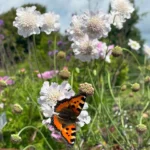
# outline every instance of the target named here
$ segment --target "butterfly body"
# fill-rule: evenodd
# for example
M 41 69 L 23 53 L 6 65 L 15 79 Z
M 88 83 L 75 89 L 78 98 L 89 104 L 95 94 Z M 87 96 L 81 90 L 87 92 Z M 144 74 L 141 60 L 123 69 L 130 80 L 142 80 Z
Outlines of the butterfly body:
M 61 133 L 62 137 L 66 140 L 69 145 L 73 145 L 75 141 L 76 135 L 76 123 L 78 120 L 77 118 L 82 110 L 83 107 L 86 99 L 86 95 L 85 94 L 81 94 L 76 96 L 69 98 L 71 99 L 66 99 L 59 101 L 56 105 L 54 111 L 58 114 L 54 114 L 52 117 L 52 123 L 51 123 L 55 128 L 55 129 Z

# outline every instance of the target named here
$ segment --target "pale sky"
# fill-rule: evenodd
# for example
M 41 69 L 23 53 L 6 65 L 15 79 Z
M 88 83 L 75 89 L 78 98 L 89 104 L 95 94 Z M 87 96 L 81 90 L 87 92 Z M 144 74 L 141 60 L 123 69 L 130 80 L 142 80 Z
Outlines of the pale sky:
M 62 33 L 69 26 L 71 19 L 71 14 L 74 13 L 78 13 L 83 12 L 83 11 L 88 9 L 89 7 L 89 5 L 88 0 L 0 0 L 0 13 L 6 12 L 7 11 L 13 7 L 17 8 L 24 4 L 31 3 L 38 3 L 43 5 L 46 6 L 48 11 L 53 11 L 59 14 L 60 15 L 61 29 Z M 148 43 L 150 47 L 150 5 L 149 7 L 150 0 L 135 0 L 136 4 L 136 5 L 139 9 L 139 14 L 141 14 L 145 12 L 149 12 L 149 14 L 142 19 L 137 25 L 137 26 L 140 30 L 144 39 L 146 39 L 147 45 Z M 107 12 L 108 8 L 108 3 L 109 5 L 110 0 L 89 0 L 91 1 L 91 5 L 90 6 L 92 10 L 99 10 Z

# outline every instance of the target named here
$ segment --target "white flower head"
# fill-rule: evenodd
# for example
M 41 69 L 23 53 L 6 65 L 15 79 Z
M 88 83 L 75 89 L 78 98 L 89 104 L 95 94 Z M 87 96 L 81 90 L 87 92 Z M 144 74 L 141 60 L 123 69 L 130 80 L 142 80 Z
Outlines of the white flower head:
M 82 21 L 81 16 L 73 15 L 72 17 L 72 21 L 70 25 L 70 28 L 66 31 L 68 36 L 68 39 L 71 41 L 75 41 L 83 37 L 84 35 L 83 31 L 82 30 Z
M 24 8 L 22 7 L 17 9 L 16 12 L 17 16 L 13 22 L 13 26 L 17 27 L 18 29 L 18 34 L 23 36 L 25 38 L 33 34 L 40 34 L 40 30 L 39 28 L 42 24 L 42 22 L 41 15 L 39 11 L 36 11 L 36 7 L 34 6 L 30 7 L 26 7 Z
M 148 45 L 144 45 L 144 53 L 149 59 L 150 57 L 150 47 Z
M 86 103 L 85 102 L 83 109 L 80 114 L 77 118 L 78 120 L 77 124 L 81 127 L 82 127 L 86 124 L 89 124 L 91 120 L 91 118 L 86 110 L 88 108 L 88 104 Z
M 138 51 L 140 48 L 141 47 L 139 43 L 136 41 L 129 39 L 128 45 L 134 50 Z
M 88 62 L 92 60 L 93 59 L 97 59 L 99 58 L 99 54 L 97 44 L 98 44 L 98 40 L 96 39 L 93 40 L 89 39 L 88 35 L 85 35 L 84 38 L 80 39 L 77 41 L 76 41 L 72 44 L 72 48 L 76 58 L 82 61 L 83 62 Z
M 59 15 L 56 14 L 52 12 L 49 12 L 42 15 L 42 17 L 43 23 L 41 27 L 41 31 L 43 31 L 47 34 L 49 34 L 53 31 L 58 31 L 60 27 L 59 19 Z
M 110 15 L 102 13 L 103 12 L 85 12 L 83 16 L 82 14 L 82 24 L 83 32 L 87 34 L 88 34 L 89 37 L 93 39 L 97 38 L 106 37 L 107 37 L 109 32 L 110 32 L 111 28 L 111 22 Z
M 107 46 L 106 43 L 102 42 L 99 42 L 97 46 L 98 48 L 99 54 L 101 59 L 105 59 L 106 62 L 110 63 L 111 62 L 110 58 L 112 51 L 112 50 L 114 46 L 113 45 Z
M 50 106 L 54 106 L 57 102 L 58 101 L 65 99 L 65 98 L 68 99 L 73 96 L 74 96 L 75 93 L 74 92 L 71 88 L 70 84 L 66 81 L 65 81 L 61 83 L 63 84 L 59 85 L 58 84 L 54 82 L 54 83 L 52 82 L 50 86 L 48 81 L 45 81 L 41 89 L 40 93 L 40 97 L 38 101 L 40 105 L 41 104 L 46 103 L 50 105 Z
M 112 23 L 115 27 L 116 25 L 116 28 L 121 29 L 123 28 L 123 24 L 126 20 L 122 17 L 120 17 L 122 16 L 117 13 L 113 11 L 111 11 L 111 15 Z
M 133 4 L 128 0 L 111 0 L 111 7 L 112 11 L 113 11 L 120 17 L 121 17 L 123 18 L 120 20 L 124 21 L 122 19 L 129 19 L 131 17 L 131 13 L 134 11 Z

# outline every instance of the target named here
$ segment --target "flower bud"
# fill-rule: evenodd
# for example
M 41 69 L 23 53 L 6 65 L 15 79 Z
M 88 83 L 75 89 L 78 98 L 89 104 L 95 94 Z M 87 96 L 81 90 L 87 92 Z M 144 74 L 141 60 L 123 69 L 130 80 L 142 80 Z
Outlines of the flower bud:
M 11 134 L 11 141 L 14 143 L 20 143 L 22 140 L 22 138 L 17 134 Z
M 134 83 L 131 88 L 133 92 L 136 92 L 140 90 L 140 84 L 136 83 Z
M 59 51 L 57 55 L 58 60 L 59 59 L 63 59 L 66 58 L 66 53 L 62 51 Z
M 114 57 L 118 57 L 122 55 L 123 54 L 122 49 L 121 47 L 117 46 L 112 50 L 112 54 Z
M 93 95 L 94 93 L 94 89 L 91 84 L 87 83 L 83 83 L 79 85 L 79 90 L 81 93 L 85 93 L 87 95 Z
M 136 126 L 136 131 L 140 134 L 142 134 L 146 132 L 147 130 L 147 126 L 143 124 L 140 124 Z
M 148 76 L 146 76 L 144 80 L 146 84 L 147 83 L 150 83 L 150 77 Z
M 135 95 L 131 92 L 129 95 L 129 97 L 133 97 Z
M 23 109 L 19 104 L 14 104 L 13 107 L 13 112 L 17 114 L 18 114 L 22 113 Z
M 80 73 L 80 69 L 76 67 L 75 69 L 77 73 Z
M 121 88 L 121 91 L 125 91 L 127 88 L 126 84 L 125 86 L 124 84 Z
M 65 80 L 69 78 L 70 76 L 70 71 L 69 73 L 68 69 L 65 68 L 59 72 L 59 74 L 60 78 Z

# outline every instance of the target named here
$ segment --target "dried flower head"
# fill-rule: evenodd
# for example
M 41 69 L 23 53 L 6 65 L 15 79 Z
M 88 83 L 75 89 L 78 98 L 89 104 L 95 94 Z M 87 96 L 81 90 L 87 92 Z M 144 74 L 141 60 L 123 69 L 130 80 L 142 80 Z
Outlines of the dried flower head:
M 65 68 L 59 72 L 59 74 L 60 78 L 65 80 L 69 78 L 70 77 L 70 73 L 67 68 Z
M 140 84 L 136 83 L 134 83 L 131 88 L 133 92 L 136 92 L 140 90 Z
M 11 134 L 11 141 L 14 143 L 20 143 L 22 140 L 22 138 L 17 134 Z
M 144 80 L 146 84 L 147 83 L 150 83 L 150 76 L 146 76 Z
M 123 53 L 122 48 L 118 46 L 116 46 L 112 51 L 112 55 L 115 57 L 121 56 Z
M 122 86 L 121 87 L 121 91 L 124 91 L 128 88 L 126 87 L 128 86 L 124 85 Z
M 36 7 L 34 6 L 30 7 L 26 7 L 24 8 L 22 7 L 17 9 L 16 11 L 17 17 L 16 16 L 14 23 L 13 21 L 13 26 L 17 27 L 18 29 L 18 34 L 21 35 L 26 38 L 27 37 L 33 34 L 39 34 L 40 32 L 40 28 L 39 28 L 42 24 L 42 20 L 41 15 L 39 11 L 36 11 Z
M 66 53 L 63 51 L 59 51 L 57 54 L 57 58 L 60 59 L 65 59 L 66 57 Z
M 88 83 L 85 82 L 85 83 L 80 84 L 79 86 L 79 90 L 81 93 L 85 93 L 87 95 L 93 95 L 94 93 L 94 89 L 92 85 Z
M 23 108 L 18 104 L 14 104 L 12 110 L 13 112 L 17 114 L 21 114 L 23 110 Z
M 146 132 L 147 130 L 147 126 L 143 124 L 140 124 L 136 126 L 136 131 L 140 134 L 142 134 Z

